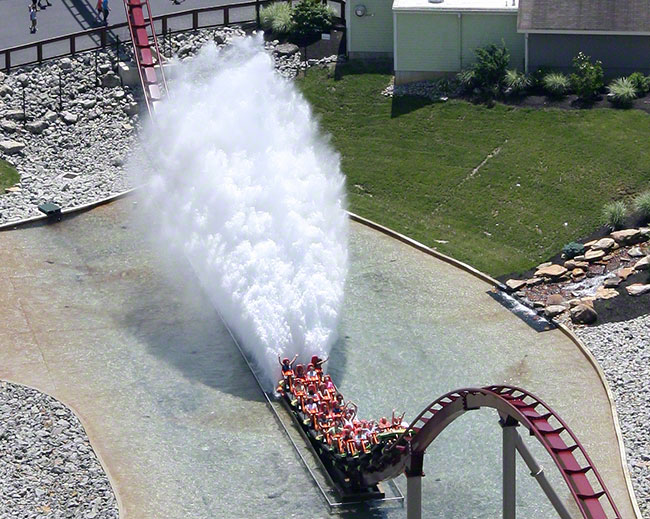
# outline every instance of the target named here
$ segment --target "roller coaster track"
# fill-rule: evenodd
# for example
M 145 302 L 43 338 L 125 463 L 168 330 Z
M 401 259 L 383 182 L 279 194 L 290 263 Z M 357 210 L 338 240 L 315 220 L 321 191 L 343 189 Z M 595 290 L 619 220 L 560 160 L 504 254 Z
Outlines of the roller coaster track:
M 584 519 L 622 519 L 607 488 L 584 448 L 575 435 L 559 415 L 540 399 L 525 390 L 515 387 L 499 385 L 479 388 L 464 388 L 446 394 L 434 401 L 421 412 L 394 444 L 386 448 L 379 459 L 374 461 L 364 474 L 364 481 L 369 484 L 398 476 L 405 470 L 408 477 L 410 471 L 421 471 L 421 461 L 425 450 L 446 427 L 465 412 L 485 407 L 496 409 L 501 417 L 502 425 L 509 418 L 511 424 L 521 424 L 542 444 L 560 471 Z
M 133 47 L 134 55 L 144 95 L 145 102 L 150 116 L 153 116 L 156 102 L 162 99 L 167 93 L 167 85 L 163 69 L 161 55 L 153 22 L 153 16 L 148 0 L 124 0 L 124 5 Z

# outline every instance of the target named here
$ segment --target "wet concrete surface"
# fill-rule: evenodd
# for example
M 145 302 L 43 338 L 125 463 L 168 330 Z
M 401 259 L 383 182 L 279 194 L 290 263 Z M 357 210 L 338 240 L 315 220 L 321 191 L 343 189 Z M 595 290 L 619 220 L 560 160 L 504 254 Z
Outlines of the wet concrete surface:
M 265 404 L 253 378 L 183 258 L 168 259 L 152 245 L 133 215 L 134 199 L 128 198 L 56 224 L 0 233 L 0 378 L 37 387 L 73 407 L 84 423 L 94 447 L 108 471 L 122 505 L 122 518 L 329 517 L 328 511 Z M 537 394 L 560 413 L 584 443 L 600 471 L 624 517 L 633 517 L 624 483 L 608 400 L 597 374 L 572 342 L 557 330 L 537 332 L 488 296 L 489 286 L 470 275 L 361 225 L 352 224 L 350 242 L 351 264 L 339 341 L 332 352 L 330 370 L 343 393 L 359 403 L 363 417 L 389 414 L 394 407 L 412 417 L 433 399 L 452 389 L 496 383 L 519 385 Z M 495 412 L 484 410 L 471 412 L 455 422 L 429 448 L 425 459 L 424 512 L 427 517 L 490 518 L 500 515 L 500 433 Z M 518 512 L 527 517 L 552 517 L 552 508 L 520 462 L 518 484 Z M 533 441 L 528 443 L 566 500 L 568 493 L 550 459 Z M 405 517 L 405 509 L 394 507 L 352 509 L 353 517 Z

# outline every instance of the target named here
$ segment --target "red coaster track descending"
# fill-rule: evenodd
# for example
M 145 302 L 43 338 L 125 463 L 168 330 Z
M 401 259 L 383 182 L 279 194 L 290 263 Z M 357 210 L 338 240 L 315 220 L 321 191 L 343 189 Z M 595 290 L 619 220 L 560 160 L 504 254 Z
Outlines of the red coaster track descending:
M 153 23 L 153 17 L 148 0 L 124 0 L 125 11 L 133 46 L 134 56 L 143 90 L 148 113 L 153 116 L 156 101 L 161 100 L 163 96 L 167 94 L 167 86 L 162 65 L 162 60 Z
M 432 402 L 412 423 L 396 442 L 386 449 L 364 472 L 364 480 L 369 485 L 398 476 L 405 470 L 418 470 L 413 460 L 421 460 L 426 448 L 448 425 L 465 412 L 483 407 L 495 408 L 503 420 L 509 417 L 525 427 L 545 448 L 559 469 L 584 519 L 621 519 L 621 516 L 601 478 L 584 448 L 565 422 L 547 405 L 540 399 L 520 388 L 500 385 L 480 388 L 464 388 L 449 393 Z

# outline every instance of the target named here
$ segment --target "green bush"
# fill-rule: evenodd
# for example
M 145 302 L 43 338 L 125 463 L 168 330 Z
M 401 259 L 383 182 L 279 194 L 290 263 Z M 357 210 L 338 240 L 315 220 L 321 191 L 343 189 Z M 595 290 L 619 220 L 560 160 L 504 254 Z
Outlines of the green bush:
M 604 206 L 602 215 L 603 219 L 603 223 L 613 230 L 621 228 L 623 226 L 627 213 L 627 208 L 624 202 L 620 201 L 608 203 Z
M 542 84 L 544 89 L 549 96 L 559 98 L 566 95 L 570 87 L 570 81 L 568 77 L 561 73 L 548 73 L 543 77 Z
M 476 74 L 473 68 L 463 70 L 456 75 L 457 79 L 460 85 L 461 89 L 464 93 L 471 93 L 477 86 Z
M 573 59 L 573 67 L 575 71 L 571 76 L 571 80 L 572 86 L 580 99 L 587 101 L 592 99 L 600 92 L 604 85 L 604 75 L 601 61 L 596 61 L 595 63 L 591 63 L 590 57 L 581 52 Z
M 503 43 L 501 47 L 492 44 L 475 49 L 476 59 L 473 69 L 477 85 L 482 90 L 489 93 L 500 92 L 502 88 L 510 58 L 508 51 Z
M 646 222 L 650 220 L 650 191 L 645 191 L 636 197 L 634 203 L 635 209 Z
M 293 24 L 292 33 L 292 39 L 299 42 L 310 39 L 331 28 L 333 13 L 329 7 L 323 4 L 318 0 L 303 0 L 293 8 L 292 18 Z
M 575 242 L 570 242 L 563 247 L 562 252 L 565 258 L 570 259 L 582 254 L 585 252 L 585 247 L 583 244 Z
M 504 82 L 506 89 L 506 93 L 515 95 L 520 94 L 527 90 L 532 84 L 531 78 L 527 75 L 516 70 L 507 70 L 505 75 Z
M 628 77 L 628 78 L 635 88 L 636 92 L 639 97 L 644 95 L 650 91 L 650 76 L 646 77 L 641 72 L 635 72 Z
M 292 8 L 289 3 L 281 2 L 277 2 L 265 7 L 263 7 L 260 12 L 260 20 L 262 28 L 270 31 L 276 35 L 285 35 L 290 33 L 293 29 Z
M 629 78 L 618 78 L 611 83 L 608 87 L 609 92 L 607 98 L 615 106 L 625 108 L 630 107 L 637 96 L 637 92 L 635 86 Z

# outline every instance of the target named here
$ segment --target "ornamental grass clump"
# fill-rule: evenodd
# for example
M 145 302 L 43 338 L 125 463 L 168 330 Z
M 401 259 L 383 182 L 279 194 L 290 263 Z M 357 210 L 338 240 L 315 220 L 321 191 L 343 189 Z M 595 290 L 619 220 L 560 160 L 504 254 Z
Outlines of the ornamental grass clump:
M 509 95 L 519 95 L 525 92 L 532 84 L 531 78 L 527 75 L 516 70 L 507 70 L 505 74 L 504 83 L 505 89 L 505 93 Z
M 611 82 L 608 88 L 608 92 L 607 99 L 615 106 L 621 108 L 628 108 L 632 106 L 634 100 L 636 99 L 637 95 L 635 86 L 629 78 L 619 78 Z
M 263 29 L 271 32 L 275 35 L 282 36 L 289 34 L 293 29 L 292 8 L 289 3 L 281 2 L 277 2 L 265 7 L 263 7 L 260 12 L 260 22 Z
M 634 205 L 635 209 L 643 219 L 645 223 L 646 222 L 650 221 L 650 190 L 642 193 L 635 198 Z
M 602 215 L 604 224 L 606 225 L 612 230 L 620 229 L 624 224 L 627 213 L 627 208 L 624 202 L 619 201 L 609 203 L 604 206 Z
M 559 98 L 564 97 L 567 93 L 570 87 L 570 81 L 568 77 L 561 73 L 547 73 L 542 80 L 542 84 L 545 91 L 550 97 Z

